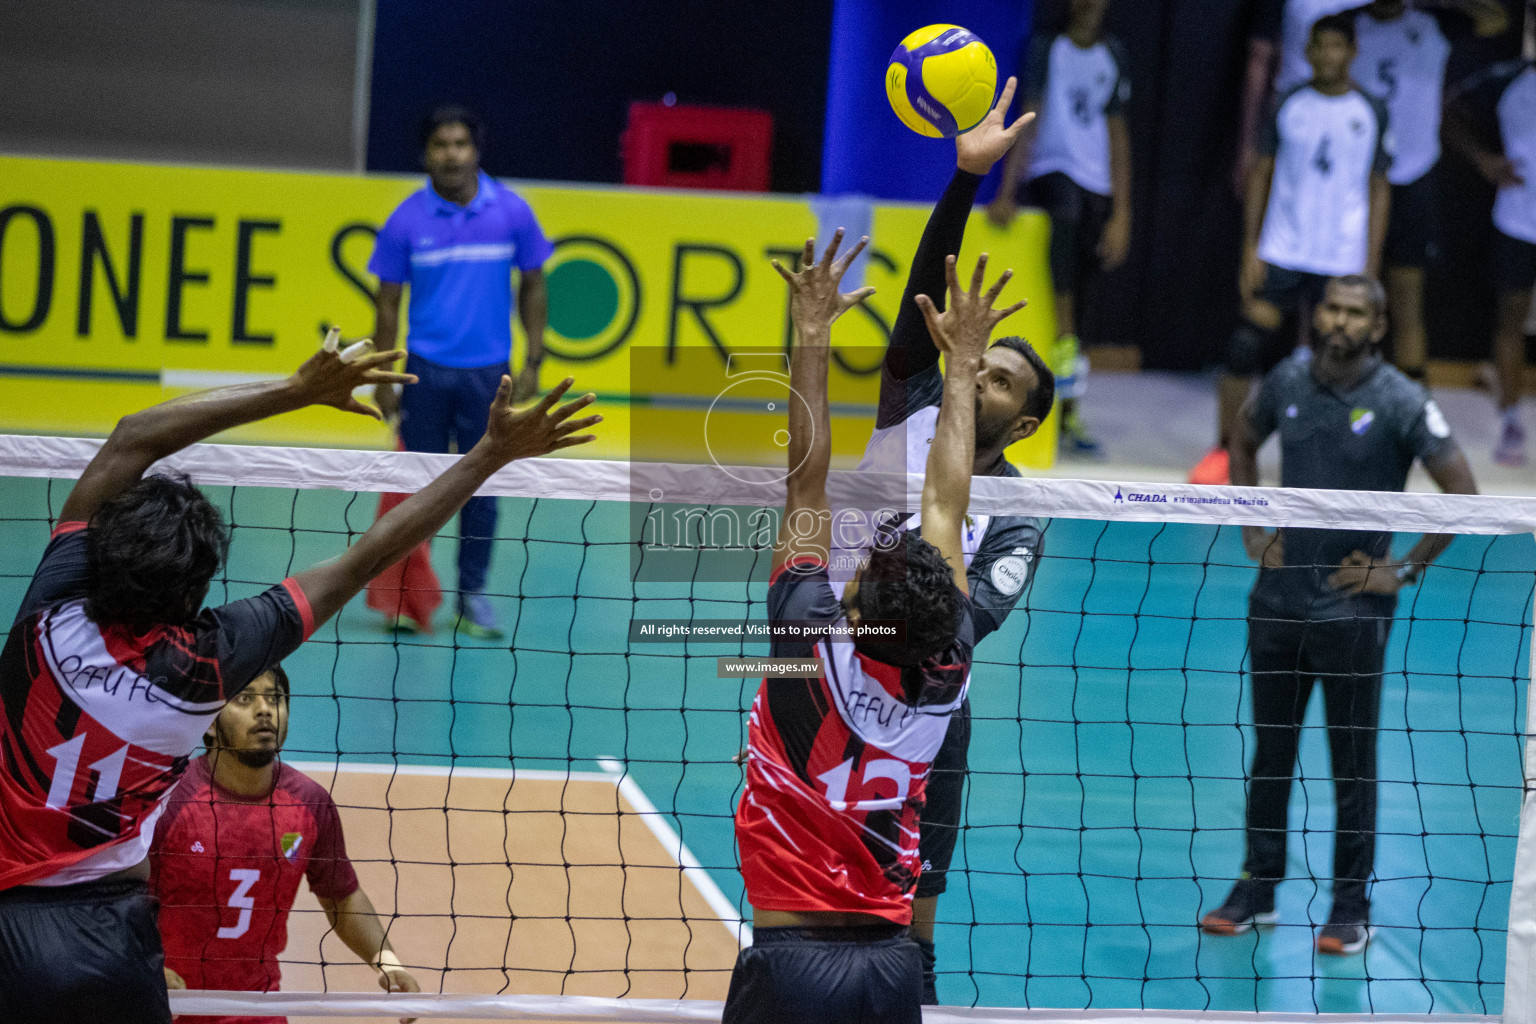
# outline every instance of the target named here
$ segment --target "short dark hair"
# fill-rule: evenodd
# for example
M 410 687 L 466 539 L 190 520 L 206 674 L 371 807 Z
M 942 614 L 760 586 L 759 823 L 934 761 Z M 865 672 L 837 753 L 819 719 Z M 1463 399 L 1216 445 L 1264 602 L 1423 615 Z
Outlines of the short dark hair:
M 1375 313 L 1379 316 L 1387 314 L 1387 297 L 1385 289 L 1379 280 L 1367 274 L 1351 274 L 1333 278 L 1327 283 L 1349 288 L 1363 288 L 1367 293 Z
M 1020 354 L 1034 370 L 1037 380 L 1036 386 L 1027 393 L 1021 406 L 1021 414 L 1035 418 L 1043 422 L 1047 417 L 1053 406 L 1055 398 L 1055 379 L 1054 374 L 1033 346 L 1021 336 L 1008 336 L 994 341 L 992 346 L 1006 348 Z
M 197 615 L 211 581 L 224 562 L 229 547 L 229 533 L 220 512 L 184 474 L 158 474 L 148 477 L 100 506 L 91 519 L 86 541 L 89 575 L 86 615 L 103 625 L 122 625 L 142 633 L 158 625 L 181 625 Z
M 1309 35 L 1309 39 L 1315 39 L 1322 32 L 1336 32 L 1344 35 L 1351 46 L 1357 45 L 1356 23 L 1352 14 L 1334 14 L 1320 18 L 1312 25 Z
M 434 108 L 423 120 L 420 132 L 420 150 L 425 152 L 434 133 L 444 125 L 461 124 L 467 129 L 477 150 L 483 151 L 483 127 L 479 119 L 466 107 L 454 103 Z
M 954 642 L 960 611 L 960 598 L 949 563 L 936 547 L 912 531 L 904 531 L 895 544 L 875 546 L 860 578 L 855 600 L 862 622 L 905 622 L 903 641 L 855 638 L 856 649 L 877 661 L 903 667 L 913 666 L 945 650 Z

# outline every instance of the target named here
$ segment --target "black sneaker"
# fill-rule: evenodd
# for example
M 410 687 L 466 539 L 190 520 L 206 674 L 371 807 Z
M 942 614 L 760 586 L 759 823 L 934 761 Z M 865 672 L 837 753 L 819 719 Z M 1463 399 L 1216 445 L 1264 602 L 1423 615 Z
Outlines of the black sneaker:
M 1339 922 L 1331 920 L 1322 929 L 1316 943 L 1317 952 L 1324 955 L 1347 956 L 1360 953 L 1367 945 L 1374 931 L 1366 921 Z
M 1255 926 L 1274 924 L 1279 920 L 1279 913 L 1275 908 L 1273 887 L 1251 879 L 1243 879 L 1238 881 L 1224 903 L 1215 910 L 1208 913 L 1201 919 L 1200 928 L 1209 935 L 1234 936 L 1244 934 Z

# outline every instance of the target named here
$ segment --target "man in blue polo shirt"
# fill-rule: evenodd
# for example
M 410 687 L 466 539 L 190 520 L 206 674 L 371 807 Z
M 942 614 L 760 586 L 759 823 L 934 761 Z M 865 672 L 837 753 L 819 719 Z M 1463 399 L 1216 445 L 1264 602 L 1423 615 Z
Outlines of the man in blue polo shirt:
M 502 375 L 508 372 L 511 350 L 512 272 L 519 272 L 518 311 L 528 342 L 527 358 L 516 380 L 515 398 L 521 400 L 536 394 L 547 314 L 547 295 L 542 266 L 553 251 L 526 201 L 479 170 L 481 128 L 471 113 L 457 106 L 435 110 L 423 125 L 423 151 L 429 183 L 406 199 L 391 215 L 378 235 L 368 269 L 379 278 L 374 339 L 379 350 L 396 346 L 402 286 L 411 284 L 407 365 L 420 382 L 400 395 L 392 387 L 380 386 L 376 399 L 385 416 L 398 416 L 400 437 L 405 450 L 440 453 L 468 451 L 483 435 L 488 410 Z M 495 498 L 478 496 L 464 506 L 460 523 L 458 629 L 483 640 L 502 636 L 485 593 L 496 519 Z

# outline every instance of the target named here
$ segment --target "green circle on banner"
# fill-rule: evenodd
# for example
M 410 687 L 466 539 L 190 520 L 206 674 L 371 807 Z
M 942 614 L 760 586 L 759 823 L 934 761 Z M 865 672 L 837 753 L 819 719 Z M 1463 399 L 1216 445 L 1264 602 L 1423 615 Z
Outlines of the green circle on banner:
M 625 253 L 610 241 L 592 236 L 568 236 L 554 240 L 554 252 L 545 266 L 548 295 L 548 329 L 545 336 L 546 349 L 555 357 L 574 362 L 597 360 L 623 345 L 636 327 L 641 305 L 641 285 L 636 269 Z
M 583 341 L 593 338 L 605 329 L 617 315 L 619 304 L 619 287 L 607 269 L 589 259 L 577 258 L 561 264 L 548 275 L 549 308 L 549 326 L 566 338 Z

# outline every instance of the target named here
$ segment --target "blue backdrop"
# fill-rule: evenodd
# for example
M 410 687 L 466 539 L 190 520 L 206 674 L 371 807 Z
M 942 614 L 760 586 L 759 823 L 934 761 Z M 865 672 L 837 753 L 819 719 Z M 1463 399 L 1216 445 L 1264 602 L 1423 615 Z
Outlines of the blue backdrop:
M 822 191 L 827 194 L 862 193 L 881 198 L 932 202 L 953 171 L 954 151 L 950 142 L 922 137 L 903 126 L 888 106 L 883 81 L 889 57 L 900 40 L 917 28 L 940 21 L 962 25 L 983 39 L 997 56 L 1000 82 L 1015 71 L 1019 45 L 1030 26 L 1035 0 L 960 0 L 941 4 L 930 0 L 834 0 L 822 172 Z

